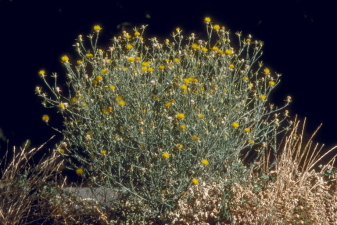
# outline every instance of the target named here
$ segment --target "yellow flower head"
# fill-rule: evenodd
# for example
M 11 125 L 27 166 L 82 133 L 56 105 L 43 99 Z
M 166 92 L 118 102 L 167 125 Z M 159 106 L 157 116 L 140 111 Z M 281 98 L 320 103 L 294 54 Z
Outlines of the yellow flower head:
M 102 69 L 101 73 L 102 71 L 102 74 L 104 74 L 108 73 L 108 69 L 104 68 L 106 69 Z
M 215 46 L 211 49 L 214 51 L 218 51 L 218 47 Z
M 208 160 L 204 159 L 203 161 L 202 159 L 202 164 L 204 165 L 208 165 L 209 164 Z
M 167 102 L 165 105 L 166 107 L 170 107 L 171 106 L 171 102 Z
M 185 118 L 184 114 L 181 113 L 177 115 L 177 119 L 179 120 Z
M 184 125 L 180 125 L 180 127 L 182 130 L 186 129 L 186 126 Z
M 265 100 L 266 98 L 266 96 L 265 95 L 261 95 L 260 98 L 260 99 Z
M 148 68 L 148 72 L 153 72 L 153 68 L 149 67 L 151 68 Z
M 165 158 L 169 158 L 169 153 L 165 152 L 164 154 L 163 152 L 163 157 Z
M 62 62 L 68 62 L 69 60 L 68 56 L 66 55 L 65 55 L 61 57 Z
M 182 149 L 183 145 L 181 144 L 177 144 L 177 148 L 178 148 Z
M 140 33 L 139 32 L 135 32 L 134 35 L 136 36 L 140 36 Z
M 234 65 L 232 64 L 228 66 L 232 69 L 234 69 Z
M 131 57 L 127 60 L 130 62 L 134 62 L 134 58 L 132 57 Z
M 239 123 L 235 122 L 232 124 L 232 127 L 236 128 L 239 127 Z
M 39 74 L 41 77 L 45 75 L 45 71 L 44 70 L 40 70 L 39 73 Z
M 215 25 L 214 25 L 213 29 L 215 30 L 219 30 L 220 28 L 221 27 L 217 24 Z
M 180 63 L 180 60 L 177 58 L 175 58 L 174 61 L 176 63 Z
M 250 132 L 250 128 L 245 128 L 245 130 L 243 130 L 247 133 Z
M 192 182 L 193 184 L 197 185 L 198 184 L 198 180 L 194 178 L 193 177 Z
M 187 87 L 184 83 L 182 86 L 181 84 L 181 89 L 184 90 L 188 89 L 187 88 Z
M 207 23 L 209 23 L 211 20 L 211 18 L 209 17 L 207 17 L 203 20 Z
M 230 55 L 232 54 L 232 51 L 228 49 L 225 51 L 225 54 Z
M 195 42 L 192 46 L 192 49 L 199 49 L 199 45 L 196 43 Z
M 276 85 L 275 84 L 275 82 L 273 81 L 269 81 L 269 85 L 272 86 Z
M 111 91 L 112 90 L 115 90 L 116 87 L 114 86 L 110 86 Z
M 98 81 L 102 80 L 102 76 L 96 76 L 95 80 L 96 79 Z
M 160 68 L 158 69 L 164 70 L 165 68 L 166 67 L 162 65 L 158 67 Z
M 122 100 L 117 103 L 121 106 L 124 106 L 125 104 L 126 103 Z
M 130 50 L 134 47 L 130 44 L 128 44 L 126 47 L 127 50 Z
M 200 114 L 199 117 L 199 119 L 203 119 L 204 115 L 203 117 L 203 114 Z
M 86 57 L 89 58 L 93 58 L 93 54 L 89 53 L 91 54 L 87 54 Z
M 94 30 L 98 32 L 102 29 L 99 25 L 95 25 L 94 28 Z
M 270 75 L 270 71 L 269 68 L 265 68 L 264 71 L 264 73 L 268 75 L 269 73 Z
M 195 135 L 191 138 L 196 141 L 199 140 L 199 137 Z
M 204 47 L 203 49 L 202 47 L 202 52 L 207 52 L 208 50 L 208 49 Z
M 47 115 L 43 115 L 42 120 L 46 122 L 50 121 L 49 120 L 49 116 Z
M 75 173 L 79 175 L 83 173 L 83 169 L 82 168 L 78 168 L 76 171 L 77 172 Z
M 101 154 L 102 153 L 104 155 L 106 155 L 106 150 L 102 150 Z

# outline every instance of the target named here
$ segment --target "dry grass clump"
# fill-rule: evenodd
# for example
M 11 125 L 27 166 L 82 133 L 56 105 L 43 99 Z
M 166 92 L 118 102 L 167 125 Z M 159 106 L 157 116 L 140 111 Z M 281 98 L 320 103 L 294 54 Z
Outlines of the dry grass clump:
M 36 149 L 32 149 L 28 153 L 24 147 L 20 153 L 16 155 L 14 146 L 14 153 L 13 160 L 6 169 L 1 171 L 0 188 L 0 225 L 35 224 L 102 224 L 107 221 L 102 212 L 93 205 L 86 208 L 84 207 L 89 205 L 85 202 L 71 201 L 72 197 L 68 194 L 63 192 L 62 185 L 57 184 L 57 177 L 60 173 L 59 169 L 63 162 L 62 160 L 57 164 L 58 156 L 49 157 L 42 163 L 40 162 L 36 167 L 28 162 L 35 153 L 43 147 L 46 143 Z M 5 158 L 5 167 L 7 162 L 8 148 L 3 160 L 0 161 L 1 166 Z M 62 196 L 58 204 L 55 196 Z M 79 205 L 83 208 L 77 209 L 71 204 Z M 68 206 L 67 210 L 64 210 L 64 206 Z M 25 169 L 23 173 L 21 169 Z

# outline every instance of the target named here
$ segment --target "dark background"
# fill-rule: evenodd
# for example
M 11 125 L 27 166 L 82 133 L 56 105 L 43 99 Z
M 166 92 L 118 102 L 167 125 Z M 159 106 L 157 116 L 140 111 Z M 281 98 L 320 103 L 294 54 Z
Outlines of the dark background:
M 205 40 L 206 29 L 203 21 L 206 16 L 211 17 L 213 22 L 224 26 L 232 31 L 232 40 L 236 41 L 235 31 L 242 31 L 243 37 L 252 34 L 254 40 L 263 40 L 264 44 L 262 60 L 267 67 L 278 73 L 282 73 L 281 82 L 271 93 L 269 101 L 277 106 L 282 107 L 287 96 L 291 95 L 293 101 L 288 108 L 292 120 L 297 113 L 299 120 L 307 119 L 304 137 L 306 141 L 322 122 L 323 126 L 314 138 L 314 142 L 325 143 L 322 154 L 337 145 L 336 130 L 337 126 L 336 111 L 336 70 L 337 50 L 336 37 L 337 8 L 333 1 L 305 1 L 299 0 L 283 1 L 226 1 L 134 1 L 96 0 L 92 1 L 64 0 L 0 0 L 1 51 L 0 56 L 1 69 L 0 74 L 0 94 L 1 98 L 0 111 L 0 156 L 4 155 L 9 139 L 9 152 L 13 150 L 13 145 L 20 147 L 28 138 L 31 142 L 30 148 L 39 147 L 53 135 L 58 135 L 36 154 L 37 159 L 62 140 L 62 136 L 46 125 L 41 119 L 43 114 L 50 115 L 50 125 L 62 130 L 62 120 L 56 109 L 48 109 L 41 106 L 42 99 L 35 94 L 35 86 L 42 86 L 45 91 L 48 89 L 38 75 L 39 70 L 44 69 L 49 76 L 53 71 L 59 74 L 58 85 L 65 90 L 65 70 L 59 58 L 65 54 L 77 60 L 77 53 L 73 45 L 79 33 L 86 37 L 92 30 L 94 25 L 99 24 L 103 29 L 100 36 L 99 47 L 106 49 L 109 45 L 111 38 L 120 34 L 123 28 L 132 33 L 132 27 L 149 24 L 146 30 L 146 37 L 156 37 L 162 42 L 179 26 L 186 37 L 193 32 Z M 321 162 L 326 163 L 336 154 L 337 149 L 324 158 Z

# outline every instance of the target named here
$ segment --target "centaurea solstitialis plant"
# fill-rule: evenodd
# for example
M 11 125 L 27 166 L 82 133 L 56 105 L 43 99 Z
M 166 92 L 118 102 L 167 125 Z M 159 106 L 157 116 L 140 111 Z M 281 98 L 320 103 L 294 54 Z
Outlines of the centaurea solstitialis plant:
M 123 35 L 112 38 L 112 46 L 106 51 L 97 47 L 97 40 L 102 28 L 96 24 L 94 34 L 88 35 L 92 50 L 87 50 L 81 34 L 77 40 L 76 49 L 80 57 L 74 71 L 68 56 L 63 56 L 62 61 L 68 72 L 68 97 L 62 96 L 56 84 L 57 75 L 54 73 L 55 87 L 51 88 L 47 83 L 45 71 L 41 70 L 40 75 L 54 95 L 56 100 L 47 97 L 46 93 L 42 93 L 41 87 L 36 88 L 37 94 L 45 99 L 43 103 L 46 107 L 58 108 L 63 116 L 65 129 L 60 131 L 64 136 L 64 149 L 59 149 L 62 155 L 69 157 L 69 161 L 78 174 L 91 176 L 92 181 L 98 185 L 120 187 L 124 192 L 124 197 L 130 196 L 137 200 L 144 215 L 157 216 L 173 210 L 188 188 L 201 182 L 222 181 L 236 173 L 237 180 L 244 179 L 249 170 L 243 164 L 239 157 L 242 150 L 256 146 L 262 146 L 258 151 L 258 156 L 263 154 L 265 145 L 276 145 L 275 135 L 289 129 L 290 125 L 280 131 L 279 127 L 289 114 L 286 109 L 284 119 L 279 118 L 280 113 L 275 113 L 286 107 L 291 101 L 291 97 L 287 97 L 285 106 L 278 109 L 271 105 L 269 112 L 265 106 L 270 92 L 280 81 L 280 74 L 273 76 L 269 68 L 263 68 L 262 62 L 258 62 L 258 67 L 254 72 L 252 68 L 262 54 L 261 49 L 264 42 L 251 40 L 251 34 L 247 39 L 241 40 L 241 33 L 235 33 L 239 38 L 239 49 L 234 49 L 230 43 L 230 33 L 223 27 L 212 24 L 210 18 L 205 17 L 208 40 L 198 40 L 193 32 L 185 41 L 181 31 L 178 27 L 171 38 L 161 42 L 155 37 L 149 39 L 151 46 L 146 46 L 143 38 L 146 25 L 134 30 L 133 35 L 123 31 Z M 74 159 L 81 164 L 80 168 L 70 160 Z M 45 114 L 42 119 L 48 123 L 49 117 Z M 216 34 L 216 40 L 212 41 L 212 34 Z M 274 118 L 269 118 L 274 112 Z

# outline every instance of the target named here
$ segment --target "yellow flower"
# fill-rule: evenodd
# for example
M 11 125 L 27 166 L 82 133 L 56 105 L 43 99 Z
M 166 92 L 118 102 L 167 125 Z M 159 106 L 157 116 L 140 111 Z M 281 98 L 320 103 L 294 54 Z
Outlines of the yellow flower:
M 101 154 L 102 153 L 104 155 L 106 155 L 106 150 L 102 150 Z
M 225 51 L 225 54 L 230 55 L 232 54 L 232 51 L 228 49 Z
M 119 105 L 124 106 L 125 104 L 126 103 L 122 100 L 118 102 Z
M 82 61 L 81 60 L 77 60 L 77 64 L 81 65 L 82 63 Z
M 212 49 L 213 51 L 217 51 L 218 49 L 218 47 L 214 46 Z
M 166 107 L 170 107 L 171 106 L 171 102 L 167 102 L 165 105 Z
M 97 80 L 93 80 L 92 83 L 94 85 L 98 84 L 97 83 Z
M 112 111 L 112 107 L 108 107 L 109 111 Z
M 143 132 L 143 128 L 140 128 L 139 131 L 140 132 L 142 133 Z
M 181 113 L 177 115 L 177 119 L 179 120 L 185 118 L 184 114 Z
M 94 28 L 94 30 L 99 32 L 102 28 L 98 25 L 95 25 Z
M 165 66 L 161 65 L 160 67 L 159 65 L 159 69 L 164 70 Z
M 150 63 L 151 62 L 146 61 L 148 62 L 143 62 L 142 65 L 144 67 L 148 67 Z
M 133 48 L 134 47 L 130 44 L 129 43 L 126 47 L 127 50 L 129 50 Z
M 77 98 L 75 97 L 73 98 L 72 99 L 72 100 L 74 104 L 77 100 Z
M 151 68 L 148 68 L 148 72 L 153 72 L 153 68 L 149 67 Z
M 275 84 L 275 82 L 273 81 L 269 81 L 269 85 L 272 86 L 276 85 Z
M 149 69 L 147 67 L 143 67 L 141 68 L 143 72 L 145 72 Z
M 184 130 L 185 128 L 186 130 L 186 126 L 184 125 L 180 125 L 180 128 Z
M 192 138 L 192 139 L 196 141 L 199 140 L 199 137 L 198 137 L 194 135 Z
M 204 165 L 208 165 L 209 164 L 208 160 L 204 159 L 203 161 L 202 159 L 202 164 Z
M 250 128 L 246 128 L 243 130 L 247 133 L 250 132 Z
M 199 49 L 199 45 L 195 43 L 192 45 L 192 49 Z
M 61 102 L 59 106 L 61 109 L 64 108 L 64 103 Z
M 49 120 L 49 116 L 47 115 L 43 115 L 42 120 L 46 122 L 50 121 Z
M 180 30 L 179 26 L 177 29 L 176 27 L 176 31 L 179 32 Z
M 211 21 L 211 18 L 209 17 L 207 17 L 203 20 L 208 23 Z
M 270 70 L 267 68 L 265 68 L 264 71 L 264 73 L 268 75 L 269 73 L 270 75 Z
M 163 152 L 163 157 L 165 158 L 169 158 L 169 153 L 165 152 L 164 154 Z
M 66 151 L 64 149 L 60 149 L 60 152 L 63 153 Z
M 198 180 L 194 178 L 192 179 L 192 183 L 197 185 L 198 184 Z
M 132 37 L 129 35 L 126 36 L 127 40 L 128 39 Z
M 215 29 L 213 30 L 219 30 L 220 28 L 221 27 L 217 24 L 216 25 L 215 24 L 213 28 Z
M 117 102 L 118 101 L 122 100 L 122 96 L 118 95 L 116 98 Z
M 234 65 L 232 64 L 228 66 L 232 69 L 234 69 Z
M 40 70 L 39 73 L 39 74 L 41 77 L 45 75 L 45 71 L 44 70 Z
M 76 171 L 77 172 L 75 173 L 79 175 L 83 173 L 83 169 L 82 168 L 78 168 Z
M 66 55 L 65 55 L 61 57 L 62 62 L 68 62 L 69 60 L 68 56 Z
M 140 61 L 142 59 L 140 57 L 136 57 L 136 61 Z
M 102 76 L 96 76 L 95 80 L 96 79 L 98 81 L 102 80 Z
M 104 74 L 108 73 L 108 69 L 104 68 L 106 69 L 102 69 L 101 73 L 102 71 L 102 74 Z
M 183 84 L 182 86 L 181 84 L 181 89 L 184 90 L 188 89 L 187 88 L 187 86 Z
M 203 117 L 203 114 L 200 114 L 199 117 L 199 119 L 203 119 L 204 115 Z
M 139 32 L 135 32 L 134 35 L 136 36 L 140 36 L 140 33 Z
M 134 58 L 132 57 L 131 57 L 127 60 L 130 62 L 134 62 Z
M 204 52 L 207 52 L 208 50 L 208 49 L 204 47 L 205 48 L 202 48 L 203 53 Z
M 223 51 L 222 50 L 218 50 L 219 55 L 220 54 L 223 54 Z
M 253 85 L 254 84 L 250 83 L 249 82 L 248 87 L 253 87 Z
M 236 128 L 239 127 L 239 123 L 235 122 L 232 124 L 232 127 Z
M 86 58 L 93 58 L 93 54 L 90 53 L 90 54 L 85 55 L 88 57 Z
M 261 95 L 260 98 L 260 99 L 265 100 L 266 98 L 266 96 L 265 95 Z
M 184 83 L 189 84 L 191 80 L 189 79 L 184 79 L 184 81 L 183 79 Z
M 177 58 L 175 58 L 174 61 L 176 63 L 180 63 L 180 60 Z
M 111 91 L 112 90 L 115 90 L 116 87 L 114 86 L 110 86 Z
M 177 143 L 177 148 L 178 148 L 182 149 L 183 145 L 179 143 L 178 145 Z

